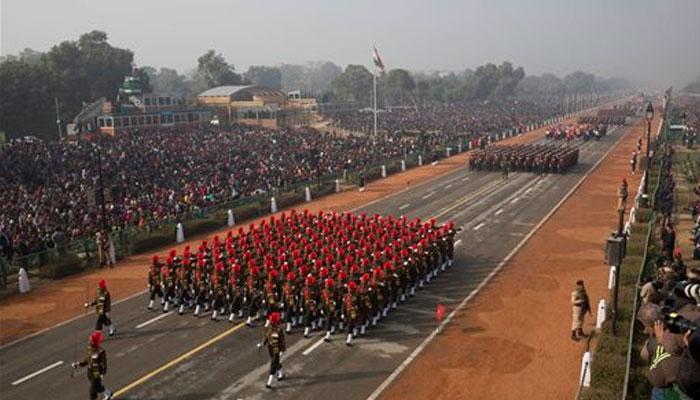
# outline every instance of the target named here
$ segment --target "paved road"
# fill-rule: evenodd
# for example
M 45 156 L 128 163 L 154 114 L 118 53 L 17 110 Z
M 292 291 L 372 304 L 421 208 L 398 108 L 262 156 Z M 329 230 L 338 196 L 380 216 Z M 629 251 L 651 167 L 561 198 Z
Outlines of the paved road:
M 305 340 L 297 331 L 288 337 L 288 350 L 282 359 L 288 378 L 271 391 L 265 389 L 263 381 L 267 374 L 268 358 L 266 352 L 255 347 L 261 336 L 261 328 L 250 329 L 241 323 L 213 322 L 206 317 L 180 316 L 146 311 L 147 295 L 139 295 L 114 305 L 112 315 L 119 331 L 116 337 L 104 340 L 109 360 L 109 369 L 105 382 L 122 399 L 334 399 L 364 399 L 371 395 L 392 373 L 436 328 L 435 310 L 438 303 L 444 303 L 450 312 L 480 284 L 560 201 L 628 129 L 624 127 L 614 130 L 599 142 L 578 143 L 581 148 L 580 163 L 566 175 L 542 175 L 513 172 L 508 180 L 502 180 L 500 173 L 470 172 L 465 167 L 368 205 L 354 211 L 426 218 L 435 217 L 440 221 L 452 220 L 463 229 L 456 238 L 456 268 L 442 274 L 363 337 L 357 339 L 353 347 L 346 347 L 340 334 L 332 343 L 322 343 L 321 334 Z M 43 398 L 62 399 L 87 398 L 88 385 L 84 369 L 71 375 L 70 362 L 84 354 L 86 339 L 93 326 L 94 316 L 88 315 L 39 335 L 0 349 L 0 392 L 3 398 L 19 400 Z

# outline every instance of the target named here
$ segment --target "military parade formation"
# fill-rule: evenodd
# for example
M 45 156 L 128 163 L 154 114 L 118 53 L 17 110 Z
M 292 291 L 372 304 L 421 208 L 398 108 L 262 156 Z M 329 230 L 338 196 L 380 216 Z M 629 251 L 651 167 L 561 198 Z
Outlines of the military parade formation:
M 606 135 L 608 127 L 606 124 L 578 124 L 566 125 L 562 124 L 548 128 L 545 132 L 545 138 L 552 140 L 561 140 L 572 141 L 578 139 L 585 141 L 593 139 L 597 141 Z
M 330 341 L 336 332 L 344 332 L 346 345 L 352 345 L 353 338 L 363 335 L 419 289 L 436 277 L 438 273 L 453 265 L 454 239 L 456 231 L 452 223 L 437 225 L 435 219 L 424 223 L 419 219 L 410 221 L 405 217 L 355 215 L 351 213 L 292 211 L 278 217 L 272 216 L 237 232 L 229 231 L 224 240 L 215 235 L 210 242 L 204 240 L 194 253 L 188 246 L 180 255 L 173 249 L 165 261 L 154 255 L 148 269 L 149 309 L 159 308 L 164 312 L 190 313 L 196 317 L 209 313 L 212 320 L 227 319 L 230 323 L 240 319 L 251 327 L 261 320 L 265 320 L 265 329 L 274 329 L 275 340 L 267 332 L 265 343 L 273 347 L 270 351 L 275 365 L 279 363 L 274 357 L 283 345 L 283 334 L 298 329 L 308 338 L 314 330 L 325 332 L 324 340 Z M 275 375 L 280 367 L 275 366 L 270 375 Z
M 540 173 L 564 173 L 578 163 L 579 149 L 567 146 L 556 146 L 540 144 L 519 144 L 517 145 L 495 145 L 475 152 L 469 160 L 469 169 L 477 171 L 503 171 L 506 178 L 508 171 L 533 172 Z

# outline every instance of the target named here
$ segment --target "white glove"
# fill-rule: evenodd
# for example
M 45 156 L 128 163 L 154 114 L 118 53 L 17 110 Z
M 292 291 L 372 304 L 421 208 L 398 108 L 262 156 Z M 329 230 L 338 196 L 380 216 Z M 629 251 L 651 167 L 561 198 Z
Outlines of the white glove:
M 87 308 L 89 307 L 89 303 L 84 303 L 84 307 Z
M 262 348 L 263 344 L 262 346 L 262 343 L 257 343 L 256 346 L 258 349 Z
M 77 362 L 73 362 L 72 364 L 71 362 L 71 367 L 75 369 L 77 369 L 79 367 L 79 363 Z

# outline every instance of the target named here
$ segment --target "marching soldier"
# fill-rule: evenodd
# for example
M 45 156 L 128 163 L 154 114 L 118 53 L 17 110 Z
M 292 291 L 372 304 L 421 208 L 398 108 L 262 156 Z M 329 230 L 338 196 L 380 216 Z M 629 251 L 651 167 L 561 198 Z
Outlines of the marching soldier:
M 194 286 L 194 295 L 195 309 L 193 315 L 198 318 L 202 307 L 207 307 L 208 295 L 207 285 L 201 271 L 195 271 Z
M 253 319 L 258 319 L 261 300 L 261 292 L 258 288 L 256 280 L 257 270 L 252 268 L 246 283 L 246 293 L 244 299 L 246 303 L 248 314 L 246 322 L 246 326 L 253 327 Z
M 302 291 L 303 322 L 304 326 L 304 336 L 305 338 L 309 337 L 310 330 L 316 329 L 316 311 L 317 306 L 315 286 L 315 278 L 310 275 L 306 277 L 306 284 Z
M 325 281 L 325 287 L 321 292 L 321 314 L 326 326 L 326 335 L 324 338 L 325 341 L 331 341 L 331 336 L 335 330 L 335 314 L 337 306 L 333 279 L 327 278 Z
M 189 259 L 185 258 L 183 261 L 183 265 L 179 266 L 176 271 L 177 277 L 176 276 L 177 282 L 176 286 L 177 296 L 177 301 L 179 306 L 178 310 L 178 314 L 182 315 L 186 306 L 191 307 L 192 299 L 191 293 L 190 280 L 187 271 L 187 267 L 189 264 Z
M 284 314 L 286 326 L 285 330 L 288 334 L 294 325 L 296 325 L 297 313 L 297 300 L 296 302 L 297 291 L 295 283 L 296 277 L 295 272 L 288 272 L 287 276 L 287 280 L 284 284 L 282 289 L 283 295 Z
M 175 279 L 169 265 L 166 265 L 161 268 L 162 283 L 161 284 L 163 295 L 164 302 L 163 311 L 164 313 L 169 311 L 169 307 L 175 298 Z
M 360 278 L 360 283 L 358 292 L 358 300 L 361 317 L 363 324 L 361 327 L 361 335 L 365 334 L 366 329 L 369 325 L 371 316 L 374 321 L 373 315 L 374 316 L 373 306 L 371 289 L 369 285 L 370 277 L 369 273 L 365 273 Z
M 572 330 L 571 339 L 577 341 L 588 336 L 583 331 L 584 318 L 586 313 L 591 313 L 591 310 L 589 300 L 584 284 L 585 283 L 581 280 L 576 281 L 576 288 L 571 292 L 572 314 Z
M 218 272 L 215 272 L 212 276 L 211 282 L 212 288 L 210 293 L 212 300 L 212 309 L 211 320 L 217 321 L 218 314 L 224 312 L 224 308 L 226 299 L 226 293 L 222 282 Z
M 446 254 L 448 267 L 452 267 L 454 262 L 454 239 L 458 231 L 454 229 L 454 222 L 449 222 L 446 227 L 446 231 L 443 236 L 442 240 L 446 245 Z M 460 231 L 463 228 L 459 228 Z
M 265 328 L 263 342 L 258 344 L 258 349 L 266 345 L 271 359 L 270 366 L 270 372 L 265 386 L 269 389 L 272 388 L 272 384 L 275 376 L 279 382 L 284 378 L 281 362 L 281 358 L 284 351 L 286 351 L 285 335 L 283 329 L 279 326 L 281 317 L 279 312 L 272 312 L 268 318 L 269 323 Z
M 109 291 L 107 290 L 106 281 L 103 279 L 99 279 L 98 284 L 97 295 L 95 299 L 85 304 L 86 309 L 87 308 L 95 305 L 98 318 L 96 324 L 96 330 L 102 332 L 103 326 L 107 326 L 109 331 L 109 335 L 112 336 L 117 332 L 109 316 L 111 309 L 111 300 Z
M 357 335 L 357 329 L 356 325 L 359 317 L 359 313 L 354 294 L 356 288 L 356 284 L 354 281 L 350 281 L 347 286 L 347 291 L 343 299 L 343 315 L 348 325 L 348 332 L 346 342 L 346 346 L 351 346 L 353 337 Z
M 149 267 L 148 282 L 148 286 L 150 294 L 150 298 L 149 303 L 147 309 L 152 310 L 153 308 L 156 295 L 162 299 L 163 299 L 163 294 L 161 284 L 160 271 L 162 266 L 157 255 L 152 256 L 152 263 Z M 160 302 L 163 303 L 163 300 Z
M 104 400 L 112 399 L 112 392 L 103 385 L 103 377 L 107 371 L 107 363 L 106 352 L 101 346 L 104 337 L 100 331 L 94 331 L 89 338 L 89 343 L 86 356 L 82 361 L 72 363 L 72 367 L 76 369 L 79 367 L 87 367 L 87 375 L 90 382 L 90 400 L 96 400 L 99 394 L 103 395 Z
M 231 270 L 231 274 L 230 274 L 228 291 L 230 311 L 229 322 L 233 322 L 235 317 L 242 318 L 243 316 L 243 291 L 241 285 L 241 281 L 239 277 L 240 273 L 240 265 L 236 264 L 233 264 Z

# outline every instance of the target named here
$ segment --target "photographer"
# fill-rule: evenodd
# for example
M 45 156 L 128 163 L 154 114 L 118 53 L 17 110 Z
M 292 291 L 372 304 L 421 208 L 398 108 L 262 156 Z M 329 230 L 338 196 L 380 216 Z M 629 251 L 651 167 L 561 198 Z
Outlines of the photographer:
M 693 332 L 687 331 L 684 337 L 686 342 L 687 347 L 680 360 L 678 378 L 678 384 L 681 391 L 693 399 L 700 399 L 700 329 Z M 695 320 L 696 326 L 700 324 L 700 320 Z
M 642 351 L 641 358 L 650 361 L 648 376 L 649 382 L 655 387 L 652 391 L 652 399 L 676 398 L 683 399 L 696 399 L 700 397 L 700 343 L 700 284 L 681 282 L 677 282 L 664 301 L 662 308 L 652 303 L 645 304 L 640 308 L 637 318 L 644 324 L 646 333 L 652 333 Z

